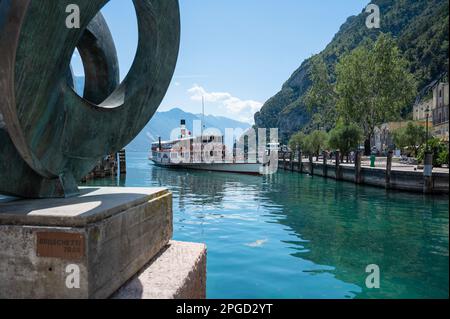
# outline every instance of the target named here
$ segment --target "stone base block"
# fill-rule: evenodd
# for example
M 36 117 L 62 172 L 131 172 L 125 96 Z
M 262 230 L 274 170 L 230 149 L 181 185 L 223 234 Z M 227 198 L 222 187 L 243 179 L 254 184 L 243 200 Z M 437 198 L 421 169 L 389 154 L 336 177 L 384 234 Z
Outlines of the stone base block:
M 125 188 L 83 188 L 81 196 L 65 199 L 29 200 L 21 200 L 0 204 L 0 298 L 108 298 L 139 271 L 167 245 L 173 234 L 172 205 L 172 194 L 165 189 Z
M 206 298 L 206 246 L 202 244 L 187 243 L 172 241 L 167 246 L 132 279 L 113 295 L 112 299 L 202 299 Z

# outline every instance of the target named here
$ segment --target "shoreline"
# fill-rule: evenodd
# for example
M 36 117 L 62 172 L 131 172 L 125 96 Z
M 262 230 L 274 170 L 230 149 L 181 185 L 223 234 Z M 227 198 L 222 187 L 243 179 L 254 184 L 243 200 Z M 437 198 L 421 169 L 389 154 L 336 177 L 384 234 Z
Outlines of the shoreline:
M 425 179 L 422 171 L 404 170 L 393 167 L 390 171 L 382 167 L 369 167 L 359 165 L 359 171 L 356 164 L 341 163 L 338 167 L 335 163 L 325 162 L 313 162 L 303 159 L 301 163 L 297 160 L 282 157 L 279 161 L 278 166 L 280 170 L 295 172 L 305 174 L 349 182 L 356 184 L 371 186 L 392 190 L 403 191 L 413 193 L 420 193 L 428 195 L 449 195 L 449 173 L 441 171 L 432 173 L 432 187 L 428 192 L 424 192 L 424 187 Z

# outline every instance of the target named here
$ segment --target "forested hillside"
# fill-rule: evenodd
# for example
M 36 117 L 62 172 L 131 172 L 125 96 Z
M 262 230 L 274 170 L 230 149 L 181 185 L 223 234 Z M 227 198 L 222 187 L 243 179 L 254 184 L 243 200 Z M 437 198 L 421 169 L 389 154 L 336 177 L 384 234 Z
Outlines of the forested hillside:
M 364 10 L 357 16 L 350 17 L 342 26 L 332 41 L 319 55 L 326 63 L 330 73 L 334 75 L 334 69 L 337 62 L 341 57 L 361 44 L 367 39 L 375 40 L 381 32 L 391 34 L 395 39 L 403 55 L 409 62 L 410 70 L 416 78 L 419 90 L 448 69 L 448 39 L 449 9 L 447 0 L 375 0 L 371 2 L 380 6 L 381 14 L 381 29 L 368 29 L 365 24 L 367 15 Z M 309 74 L 312 59 L 306 59 L 283 86 L 280 92 L 266 102 L 261 111 L 255 114 L 255 122 L 257 127 L 279 127 L 282 140 L 286 142 L 292 134 L 307 126 L 312 117 L 304 105 L 303 97 L 311 85 Z

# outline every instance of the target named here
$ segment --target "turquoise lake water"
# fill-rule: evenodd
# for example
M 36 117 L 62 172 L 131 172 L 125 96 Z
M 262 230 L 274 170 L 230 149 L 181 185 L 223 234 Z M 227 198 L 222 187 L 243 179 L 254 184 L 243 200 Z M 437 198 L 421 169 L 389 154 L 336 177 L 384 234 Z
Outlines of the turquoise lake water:
M 173 191 L 174 227 L 174 240 L 202 242 L 208 245 L 208 271 L 207 290 L 208 298 L 449 298 L 449 197 L 431 197 L 400 192 L 388 192 L 380 189 L 282 171 L 274 176 L 253 176 L 166 169 L 153 166 L 145 153 L 127 153 L 127 177 L 121 180 L 103 179 L 89 185 L 142 187 L 163 186 Z M 378 264 L 381 274 L 380 289 L 368 289 L 365 284 L 368 275 L 365 271 L 369 264 Z

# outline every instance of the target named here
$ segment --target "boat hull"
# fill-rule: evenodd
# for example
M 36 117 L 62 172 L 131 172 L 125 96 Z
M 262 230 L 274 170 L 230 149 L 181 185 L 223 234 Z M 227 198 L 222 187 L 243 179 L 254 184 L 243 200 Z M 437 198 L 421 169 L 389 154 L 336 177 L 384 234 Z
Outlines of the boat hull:
M 178 164 L 168 163 L 163 163 L 151 160 L 156 166 L 169 168 L 174 169 L 186 169 L 197 170 L 210 171 L 232 173 L 244 174 L 255 175 L 262 175 L 262 165 L 257 163 L 202 163 L 203 164 L 195 163 L 182 163 Z

